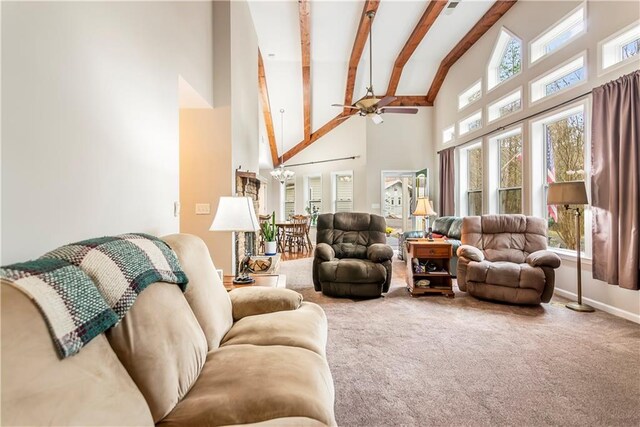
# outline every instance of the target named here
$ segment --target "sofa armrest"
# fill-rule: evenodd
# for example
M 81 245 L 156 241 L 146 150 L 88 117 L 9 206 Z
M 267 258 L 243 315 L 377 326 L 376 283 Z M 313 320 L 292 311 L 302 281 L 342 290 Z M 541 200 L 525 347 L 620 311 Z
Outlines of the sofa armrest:
M 458 257 L 463 257 L 468 259 L 474 261 L 480 262 L 484 260 L 484 255 L 481 250 L 473 246 L 469 245 L 461 245 L 457 250 Z
M 244 317 L 255 315 L 265 314 L 279 311 L 294 310 L 299 308 L 304 296 L 292 290 L 280 288 L 259 287 L 249 287 L 237 288 L 229 292 L 229 296 L 232 304 L 232 312 L 234 321 L 238 321 Z
M 393 256 L 393 249 L 388 245 L 381 243 L 377 243 L 370 245 L 367 249 L 367 258 L 374 262 L 383 262 L 391 260 Z
M 323 261 L 330 261 L 335 258 L 335 252 L 333 248 L 329 245 L 325 243 L 320 243 L 316 245 L 314 256 L 319 259 Z
M 558 268 L 561 264 L 561 260 L 559 256 L 555 253 L 551 251 L 547 250 L 540 250 L 532 253 L 528 255 L 525 261 L 532 267 L 543 267 Z

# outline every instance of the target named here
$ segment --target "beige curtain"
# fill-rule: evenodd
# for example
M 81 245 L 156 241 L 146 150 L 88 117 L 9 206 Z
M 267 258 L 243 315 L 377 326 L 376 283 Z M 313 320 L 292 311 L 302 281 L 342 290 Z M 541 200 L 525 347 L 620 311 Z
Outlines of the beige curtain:
M 593 277 L 624 288 L 638 290 L 640 282 L 640 93 L 640 70 L 593 90 L 592 138 L 592 169 L 591 186 L 593 213 Z
M 439 195 L 440 199 L 439 216 L 449 216 L 455 214 L 454 194 L 455 184 L 454 148 L 450 148 L 440 152 L 439 185 Z

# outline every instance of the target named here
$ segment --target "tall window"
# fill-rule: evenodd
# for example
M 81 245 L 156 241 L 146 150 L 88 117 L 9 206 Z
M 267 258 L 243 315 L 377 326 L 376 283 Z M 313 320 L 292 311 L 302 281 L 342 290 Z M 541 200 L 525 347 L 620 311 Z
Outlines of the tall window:
M 335 176 L 335 212 L 353 212 L 353 175 L 350 173 L 337 173 Z
M 321 176 L 311 176 L 313 177 L 308 177 L 307 202 L 306 208 L 309 214 L 317 213 L 321 212 L 322 208 L 322 180 Z
M 522 155 L 522 135 L 519 129 L 516 133 L 510 132 L 502 136 L 497 137 L 498 150 L 499 154 L 499 186 L 498 193 L 500 214 L 517 214 L 522 213 L 522 172 L 523 168 Z
M 546 190 L 548 183 L 581 180 L 585 180 L 585 129 L 584 110 L 582 106 L 581 108 L 569 110 L 566 114 L 552 118 L 543 124 L 543 135 L 545 155 L 545 170 L 546 174 L 545 199 L 546 203 Z M 575 218 L 572 211 L 566 211 L 562 206 L 548 206 L 547 217 L 549 226 L 548 237 L 548 246 L 575 250 L 576 233 L 575 226 Z M 581 245 L 584 249 L 584 215 L 581 215 L 580 232 Z M 583 207 L 580 214 L 584 214 Z
M 289 219 L 293 215 L 295 214 L 295 182 L 287 182 L 285 185 L 285 199 L 284 208 L 285 218 Z
M 487 88 L 491 89 L 521 72 L 522 66 L 522 41 L 518 38 L 503 28 L 500 33 L 490 60 L 487 77 Z
M 470 148 L 467 152 L 467 215 L 482 215 L 482 177 L 483 173 L 482 156 L 482 150 L 481 146 L 476 146 L 478 147 Z

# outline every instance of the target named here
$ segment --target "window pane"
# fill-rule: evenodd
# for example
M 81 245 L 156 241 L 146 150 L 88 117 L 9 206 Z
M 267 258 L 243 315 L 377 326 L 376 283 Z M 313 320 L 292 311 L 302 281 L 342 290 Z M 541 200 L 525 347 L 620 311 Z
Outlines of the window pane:
M 584 67 L 581 68 L 566 75 L 552 82 L 548 83 L 545 87 L 545 94 L 547 96 L 572 85 L 584 79 Z
M 502 81 L 506 80 L 519 72 L 521 68 L 522 51 L 521 46 L 521 42 L 515 38 L 511 38 L 506 47 L 500 62 L 498 69 L 498 81 L 502 82 Z
M 640 52 L 640 38 L 639 38 L 635 40 L 622 46 L 622 58 L 623 60 L 636 55 Z
M 581 180 L 585 180 L 584 163 L 584 113 L 579 113 L 545 125 L 546 174 L 548 183 Z M 575 215 L 573 210 L 567 211 L 561 206 L 549 206 L 547 211 L 547 215 L 549 227 L 548 246 L 576 250 L 576 245 Z M 580 233 L 581 247 L 584 248 L 584 215 L 580 216 Z
M 509 189 L 499 190 L 499 214 L 518 214 L 522 213 L 522 192 L 521 188 L 516 188 L 514 189 Z
M 336 175 L 336 201 L 335 212 L 351 212 L 353 209 L 353 181 L 351 175 Z
M 473 216 L 478 215 L 482 215 L 482 191 L 475 191 L 473 192 L 468 192 L 468 215 Z
M 579 21 L 571 27 L 561 33 L 557 36 L 549 41 L 544 47 L 545 54 L 551 52 L 555 50 L 569 40 L 582 31 L 584 27 L 583 21 Z
M 499 108 L 499 117 L 501 117 L 512 112 L 519 110 L 521 106 L 521 99 L 518 99 L 514 101 Z
M 482 190 L 482 151 L 481 146 L 477 148 L 469 149 L 468 152 L 468 191 L 478 190 Z
M 285 189 L 285 216 L 288 220 L 291 216 L 295 214 L 295 183 L 287 183 Z

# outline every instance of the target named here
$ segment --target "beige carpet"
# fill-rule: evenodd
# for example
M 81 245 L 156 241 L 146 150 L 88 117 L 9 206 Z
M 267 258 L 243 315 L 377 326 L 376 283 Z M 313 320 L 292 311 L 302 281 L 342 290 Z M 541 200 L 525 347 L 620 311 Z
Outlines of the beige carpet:
M 395 261 L 392 288 L 385 298 L 363 301 L 325 297 L 313 290 L 310 259 L 283 262 L 280 273 L 286 274 L 288 287 L 301 292 L 306 300 L 318 303 L 325 309 L 329 322 L 328 357 L 336 387 L 336 417 L 340 426 L 437 426 L 456 425 L 465 426 L 488 425 L 532 426 L 545 425 L 640 426 L 640 325 L 603 313 L 577 313 L 562 307 L 560 299 L 536 308 L 516 307 L 479 301 L 457 290 L 455 299 L 440 297 L 411 298 L 405 288 L 402 261 Z

